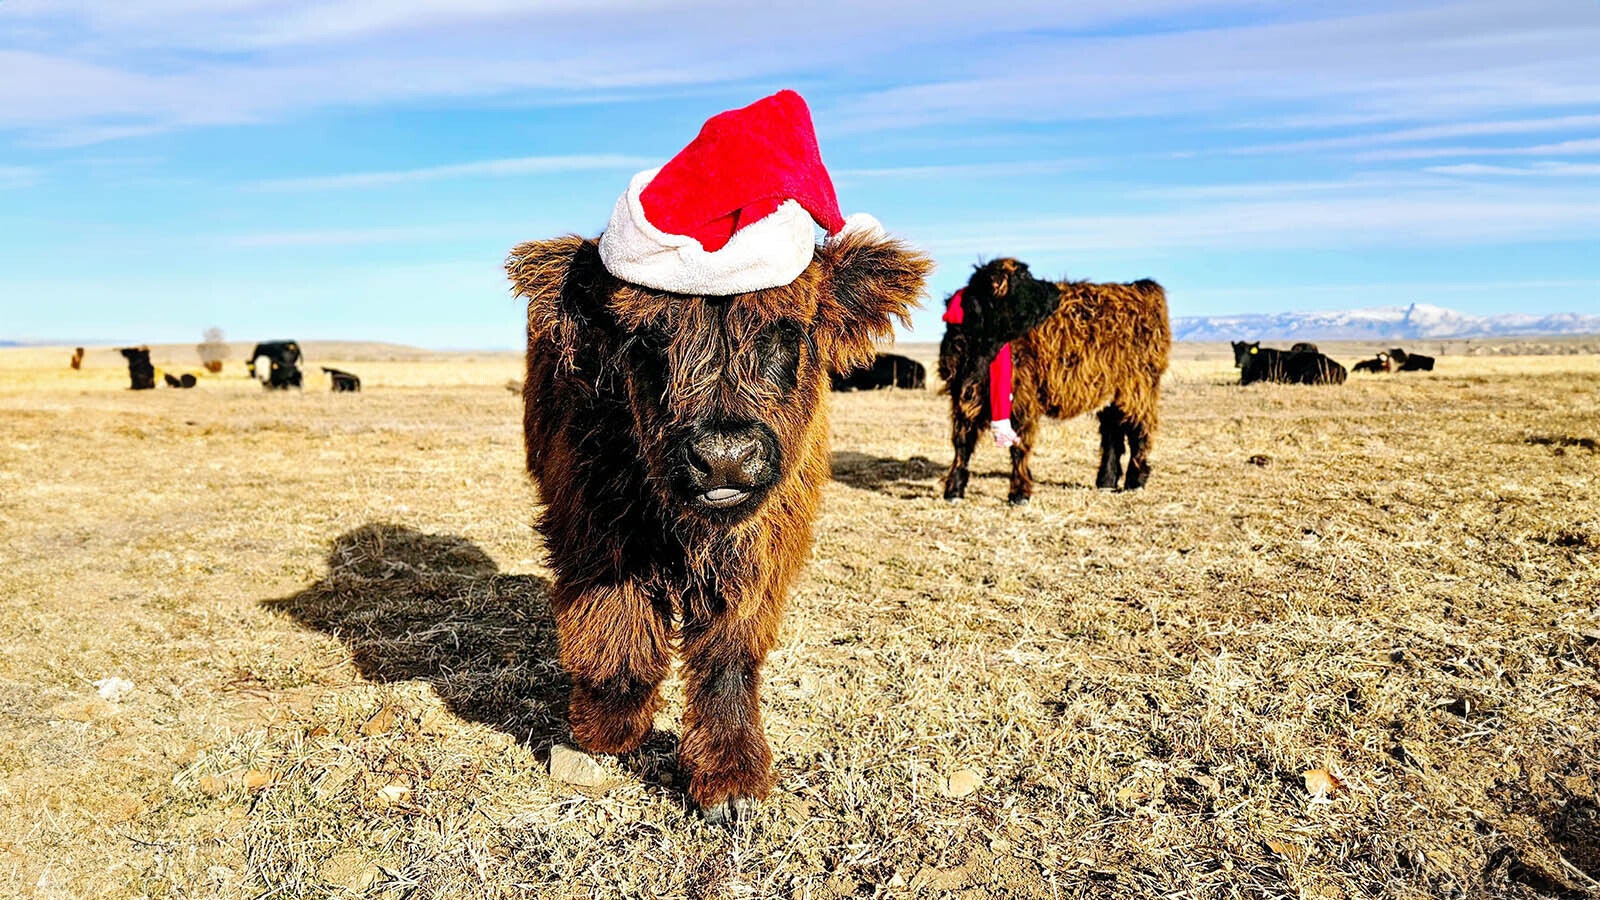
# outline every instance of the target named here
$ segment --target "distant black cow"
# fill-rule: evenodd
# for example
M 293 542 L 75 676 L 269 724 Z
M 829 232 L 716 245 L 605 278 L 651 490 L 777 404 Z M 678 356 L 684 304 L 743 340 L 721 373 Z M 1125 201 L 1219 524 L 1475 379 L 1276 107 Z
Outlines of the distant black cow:
M 1290 347 L 1290 353 L 1316 353 L 1320 352 L 1318 347 L 1314 343 L 1304 342 L 1298 342 Z
M 1410 353 L 1400 348 L 1391 348 L 1388 352 L 1395 365 L 1395 371 L 1432 371 L 1435 363 L 1434 357 Z
M 361 392 L 361 382 L 359 377 L 351 373 L 328 367 L 321 367 L 323 371 L 329 375 L 332 383 L 331 392 Z
M 298 344 L 293 341 L 272 341 L 258 343 L 247 360 L 247 367 L 251 376 L 262 382 L 269 389 L 301 388 L 303 377 L 300 367 L 302 356 Z
M 127 358 L 132 390 L 147 390 L 155 388 L 155 370 L 150 360 L 148 347 L 141 346 L 136 348 L 122 348 L 120 352 Z
M 890 388 L 913 389 L 924 389 L 926 384 L 926 369 L 922 364 L 902 355 L 878 353 L 871 365 L 843 373 L 830 373 L 832 391 L 873 390 Z
M 1352 372 L 1368 372 L 1376 374 L 1390 372 L 1392 369 L 1389 354 L 1380 351 L 1374 358 L 1360 361 L 1352 365 Z
M 1233 345 L 1236 363 L 1241 372 L 1241 385 L 1264 382 L 1303 384 L 1343 384 L 1347 377 L 1347 371 L 1342 365 L 1319 352 L 1288 352 L 1271 348 L 1262 348 L 1258 342 L 1250 343 L 1235 341 Z

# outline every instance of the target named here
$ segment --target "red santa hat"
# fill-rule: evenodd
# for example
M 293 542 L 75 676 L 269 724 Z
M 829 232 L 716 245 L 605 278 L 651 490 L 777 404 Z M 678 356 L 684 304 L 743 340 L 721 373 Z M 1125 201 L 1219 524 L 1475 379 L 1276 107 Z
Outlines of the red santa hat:
M 787 89 L 742 108 L 723 112 L 707 121 L 696 138 L 664 166 L 636 174 L 617 203 L 599 245 L 602 262 L 613 275 L 630 282 L 675 293 L 723 296 L 790 284 L 809 266 L 816 246 L 815 225 L 831 236 L 856 228 L 882 233 L 876 220 L 864 214 L 842 217 L 832 181 L 822 162 L 809 110 L 800 95 Z

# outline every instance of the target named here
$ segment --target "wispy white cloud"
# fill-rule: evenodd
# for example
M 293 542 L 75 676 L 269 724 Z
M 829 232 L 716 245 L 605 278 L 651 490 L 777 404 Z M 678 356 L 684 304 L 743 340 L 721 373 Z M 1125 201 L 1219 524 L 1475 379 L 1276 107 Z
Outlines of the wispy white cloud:
M 1260 299 L 1272 300 L 1286 297 L 1309 298 L 1329 296 L 1336 297 L 1389 294 L 1407 291 L 1425 292 L 1431 295 L 1459 295 L 1502 294 L 1515 291 L 1600 289 L 1600 280 L 1574 279 L 1526 279 L 1464 282 L 1457 281 L 1361 282 L 1329 284 L 1283 284 L 1279 285 L 1217 288 L 1189 288 L 1184 292 L 1189 300 L 1213 300 L 1242 301 Z
M 664 4 L 650 0 L 566 0 L 537 4 L 500 0 L 385 2 L 381 0 L 218 0 L 171 0 L 118 4 L 73 0 L 14 0 L 0 5 L 0 27 L 32 31 L 38 38 L 10 48 L 0 36 L 0 71 L 30 90 L 0 93 L 0 129 L 25 129 L 42 139 L 72 144 L 176 127 L 262 121 L 316 109 L 469 98 L 564 103 L 623 90 L 662 90 L 799 78 L 816 82 L 861 69 L 863 59 L 925 58 L 952 44 L 1026 31 L 1091 27 L 1174 11 L 1258 6 L 1259 0 L 1093 0 L 1071 4 L 1034 0 L 1006 4 L 976 18 L 965 3 L 899 1 L 864 5 L 835 0 L 806 5 L 735 5 L 719 0 Z M 892 61 L 877 77 L 894 78 Z
M 1013 177 L 1052 174 L 1082 169 L 1095 161 L 1087 158 L 1073 159 L 910 166 L 878 168 L 850 168 L 833 170 L 832 175 L 837 182 L 846 180 L 942 178 L 957 177 Z
M 1128 190 L 1127 196 L 1174 201 L 1197 200 L 1233 200 L 1278 199 L 1295 196 L 1312 196 L 1334 194 L 1349 194 L 1353 191 L 1391 190 L 1417 187 L 1423 180 L 1414 174 L 1398 173 L 1359 174 L 1353 177 L 1295 181 L 1273 180 L 1134 188 Z
M 1525 119 L 1460 122 L 1330 138 L 1323 138 L 1236 147 L 1228 152 L 1247 155 L 1272 153 L 1287 154 L 1379 146 L 1388 144 L 1419 143 L 1435 140 L 1468 137 L 1509 135 L 1600 128 L 1600 116 L 1587 114 Z M 1296 127 L 1327 127 L 1327 123 L 1302 120 Z
M 969 75 L 897 87 L 873 93 L 847 104 L 848 126 L 857 130 L 993 122 L 1057 122 L 1090 117 L 1179 116 L 1222 110 L 1247 111 L 1257 121 L 1262 109 L 1294 107 L 1309 117 L 1357 119 L 1368 121 L 1441 120 L 1600 103 L 1600 72 L 1592 63 L 1600 22 L 1592 9 L 1548 0 L 1536 0 L 1513 11 L 1499 4 L 1466 2 L 1373 13 L 1327 14 L 1290 22 L 1275 22 L 980 49 L 962 55 Z
M 1468 182 L 1446 187 L 1348 193 L 1317 197 L 1187 204 L 1170 209 L 1136 214 L 1088 214 L 1070 217 L 1015 218 L 990 221 L 934 222 L 905 230 L 935 252 L 992 252 L 995 247 L 1012 253 L 1041 252 L 1078 254 L 1095 251 L 1161 254 L 1173 250 L 1219 250 L 1384 248 L 1390 250 L 1532 240 L 1600 240 L 1600 189 L 1566 190 L 1509 190 Z
M 847 72 L 853 83 L 891 86 L 849 92 L 820 111 L 819 124 L 833 132 L 1109 117 L 1183 115 L 1226 108 L 1260 121 L 1262 108 L 1295 108 L 1302 127 L 1412 119 L 1459 121 L 1373 135 L 1349 135 L 1244 148 L 1240 152 L 1299 152 L 1595 126 L 1595 114 L 1504 119 L 1505 112 L 1600 104 L 1600 76 L 1592 64 L 1600 17 L 1561 0 L 1529 0 L 1512 13 L 1501 4 L 1478 0 L 1365 13 L 1360 5 L 1304 4 L 1289 12 L 1252 0 L 1094 0 L 1070 4 L 1041 0 L 1005 3 L 974 17 L 970 4 L 951 0 L 744 6 L 733 16 L 726 0 L 706 0 L 666 5 L 650 0 L 560 0 L 534 5 L 512 0 L 170 0 L 110 4 L 91 0 L 10 0 L 0 5 L 0 31 L 41 36 L 11 45 L 0 35 L 0 71 L 27 91 L 0 92 L 0 131 L 20 131 L 32 145 L 75 146 L 192 126 L 261 122 L 329 107 L 369 107 L 444 100 L 552 103 L 778 79 L 825 84 Z M 1101 36 L 1108 24 L 1233 9 L 1246 24 Z M 919 177 L 911 170 L 883 170 L 880 177 Z M 1496 122 L 1458 120 L 1499 113 Z
M 21 188 L 30 186 L 38 182 L 42 173 L 37 169 L 32 167 L 0 165 L 0 190 Z
M 1369 151 L 1358 154 L 1354 158 L 1363 161 L 1394 161 L 1458 157 L 1475 157 L 1541 156 L 1600 153 L 1600 139 L 1579 139 L 1528 146 L 1510 147 L 1476 147 L 1466 146 L 1399 148 Z
M 431 226 L 395 226 L 384 227 L 286 231 L 236 235 L 221 239 L 222 245 L 236 249 L 259 249 L 352 246 L 437 241 L 460 237 L 460 232 L 446 228 Z
M 106 142 L 152 135 L 168 130 L 168 125 L 89 125 L 56 127 L 32 135 L 19 141 L 19 146 L 44 149 L 62 149 L 89 146 Z
M 1600 163 L 1575 163 L 1556 161 L 1534 163 L 1524 167 L 1481 164 L 1475 163 L 1427 167 L 1426 172 L 1450 176 L 1502 176 L 1523 177 L 1527 176 L 1550 177 L 1600 177 Z
M 380 187 L 400 184 L 470 178 L 498 178 L 532 176 L 595 170 L 639 170 L 662 162 L 647 157 L 612 154 L 542 156 L 498 159 L 402 170 L 363 172 L 264 180 L 248 185 L 252 189 L 266 191 L 306 191 Z
M 888 0 L 867 5 L 845 0 L 819 0 L 807 5 L 747 4 L 716 0 L 547 0 L 532 5 L 523 0 L 143 0 L 138 3 L 105 3 L 94 0 L 9 0 L 0 15 L 40 29 L 63 27 L 98 35 L 113 35 L 133 46 L 215 51 L 343 45 L 421 35 L 450 39 L 475 29 L 536 42 L 583 37 L 595 43 L 636 34 L 660 35 L 669 31 L 689 42 L 731 45 L 752 37 L 780 35 L 797 41 L 809 37 L 848 40 L 865 32 L 886 36 L 954 32 L 965 38 L 984 32 L 1007 33 L 1029 28 L 1052 29 L 1088 28 L 1191 11 L 1261 8 L 1264 0 L 1085 0 L 1067 5 L 1050 0 L 1013 0 L 987 8 L 982 18 L 973 17 L 971 5 L 950 0 Z M 802 46 L 803 52 L 827 51 L 825 45 Z

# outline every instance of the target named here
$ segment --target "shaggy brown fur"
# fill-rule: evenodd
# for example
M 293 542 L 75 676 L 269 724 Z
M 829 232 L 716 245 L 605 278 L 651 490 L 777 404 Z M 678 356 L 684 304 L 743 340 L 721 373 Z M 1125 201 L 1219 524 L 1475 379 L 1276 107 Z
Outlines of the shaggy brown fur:
M 952 501 L 964 497 L 970 456 L 989 419 L 987 368 L 1001 344 L 1010 341 L 1014 359 L 1012 424 L 1022 442 L 1011 449 L 1012 469 L 1009 498 L 1013 504 L 1028 503 L 1034 488 L 1029 462 L 1042 417 L 1070 418 L 1099 408 L 1103 451 L 1096 486 L 1112 490 L 1123 476 L 1122 457 L 1125 446 L 1129 454 L 1125 488 L 1142 488 L 1149 475 L 1148 452 L 1156 429 L 1160 379 L 1167 367 L 1171 338 L 1165 294 L 1160 285 L 1148 280 L 1127 284 L 1076 282 L 1049 283 L 1032 277 L 1024 263 L 1002 258 L 978 268 L 965 289 L 963 306 L 968 321 L 994 322 L 997 309 L 1054 307 L 1042 321 L 1020 334 L 986 333 L 987 325 L 948 325 L 941 347 L 939 367 L 952 399 L 952 439 L 956 453 L 945 481 L 945 498 Z
M 84 347 L 76 347 L 70 361 L 70 367 L 74 370 L 80 370 L 85 352 Z
M 760 721 L 759 667 L 774 644 L 783 604 L 807 554 L 821 489 L 829 478 L 827 374 L 871 361 L 875 339 L 886 334 L 920 294 L 930 262 L 898 242 L 846 235 L 819 248 L 810 266 L 791 285 L 727 297 L 682 296 L 617 280 L 602 267 L 595 241 L 572 236 L 516 246 L 506 264 L 517 293 L 528 300 L 527 374 L 524 386 L 527 465 L 546 507 L 540 522 L 556 577 L 552 593 L 562 664 L 573 680 L 568 720 L 577 743 L 591 752 L 622 753 L 638 748 L 650 732 L 674 644 L 683 658 L 687 703 L 679 755 L 691 798 L 712 821 L 738 821 L 770 790 L 771 756 Z

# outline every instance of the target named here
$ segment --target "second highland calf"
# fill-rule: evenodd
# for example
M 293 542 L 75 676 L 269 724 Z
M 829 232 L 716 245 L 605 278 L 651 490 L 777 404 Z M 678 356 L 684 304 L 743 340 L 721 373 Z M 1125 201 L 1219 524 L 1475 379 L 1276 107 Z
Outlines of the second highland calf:
M 1028 503 L 1034 488 L 1029 462 L 1042 418 L 1069 418 L 1100 409 L 1101 459 L 1096 484 L 1103 489 L 1143 487 L 1150 473 L 1149 452 L 1157 424 L 1159 382 L 1168 365 L 1171 335 L 1164 289 L 1154 281 L 1144 280 L 1128 284 L 1043 281 L 1032 276 L 1026 265 L 1014 259 L 999 259 L 977 268 L 963 292 L 964 322 L 948 326 L 941 345 L 939 367 L 951 397 L 954 458 L 944 483 L 947 501 L 964 497 L 970 457 L 991 416 L 988 401 L 988 367 L 1003 344 L 1011 343 L 1014 361 L 1012 423 L 1021 443 L 1011 448 L 1010 503 Z M 1123 453 L 1129 455 L 1124 481 Z

